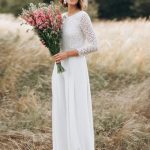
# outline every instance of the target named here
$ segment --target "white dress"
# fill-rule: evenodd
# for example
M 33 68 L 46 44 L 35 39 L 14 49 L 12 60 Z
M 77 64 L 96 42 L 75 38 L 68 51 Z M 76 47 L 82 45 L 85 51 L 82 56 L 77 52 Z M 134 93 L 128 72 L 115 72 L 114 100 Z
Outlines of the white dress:
M 77 49 L 79 56 L 70 57 L 66 59 L 61 61 L 61 63 L 65 70 L 65 72 L 61 73 L 57 73 L 57 67 L 55 62 L 52 74 L 52 132 L 53 150 L 95 150 L 93 121 L 92 108 L 91 96 L 89 78 L 88 70 L 85 55 L 89 53 L 97 50 L 97 41 L 95 33 L 93 29 L 92 23 L 90 18 L 87 12 L 82 10 L 70 16 L 69 17 L 67 12 L 63 12 L 63 35 L 61 45 L 61 51 L 67 51 Z

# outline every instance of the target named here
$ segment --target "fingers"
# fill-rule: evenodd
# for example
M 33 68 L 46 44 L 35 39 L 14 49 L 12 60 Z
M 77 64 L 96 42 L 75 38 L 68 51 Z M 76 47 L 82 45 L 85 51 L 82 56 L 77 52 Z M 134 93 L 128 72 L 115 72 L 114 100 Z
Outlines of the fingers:
M 56 59 L 61 59 L 61 56 L 58 54 L 56 54 L 52 56 Z
M 61 61 L 62 60 L 58 59 L 54 61 L 56 61 L 56 63 L 61 62 Z
M 61 56 L 60 58 L 59 54 L 56 54 L 52 56 L 53 58 L 56 62 L 57 63 L 61 61 Z

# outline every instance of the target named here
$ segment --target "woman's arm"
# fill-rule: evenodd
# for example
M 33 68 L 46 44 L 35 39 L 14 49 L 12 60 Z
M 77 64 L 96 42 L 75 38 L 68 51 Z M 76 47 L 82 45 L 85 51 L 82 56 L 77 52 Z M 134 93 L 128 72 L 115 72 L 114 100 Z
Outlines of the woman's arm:
M 86 55 L 87 54 L 98 50 L 97 40 L 96 38 L 96 34 L 95 34 L 91 20 L 88 14 L 85 12 L 82 16 L 80 23 L 80 26 L 81 30 L 83 33 L 88 43 L 88 44 L 82 47 L 67 51 L 61 52 L 58 54 L 54 55 L 55 60 L 58 62 L 61 60 L 65 59 L 69 57 L 78 56 Z
M 67 51 L 66 50 L 67 56 L 68 57 L 78 56 L 79 55 L 77 50 L 76 49 Z
M 82 16 L 80 23 L 80 27 L 88 43 L 89 44 L 82 47 L 67 51 L 66 52 L 67 57 L 77 56 L 84 55 L 85 55 L 91 52 L 97 51 L 98 49 L 97 41 L 95 32 L 94 31 L 92 23 L 90 18 L 88 14 L 86 13 L 85 12 Z
M 63 60 L 70 57 L 77 56 L 78 56 L 78 51 L 76 50 L 68 50 L 70 51 L 66 51 L 60 52 L 52 56 L 52 59 L 53 57 L 54 61 L 59 62 L 62 60 Z
M 95 34 L 91 20 L 91 19 L 88 14 L 88 13 L 85 12 L 82 16 L 80 23 L 80 27 L 88 43 L 89 44 L 87 44 L 84 46 L 80 47 L 76 49 L 78 53 L 78 55 L 85 55 L 87 54 L 98 50 L 97 40 L 96 38 L 96 34 Z

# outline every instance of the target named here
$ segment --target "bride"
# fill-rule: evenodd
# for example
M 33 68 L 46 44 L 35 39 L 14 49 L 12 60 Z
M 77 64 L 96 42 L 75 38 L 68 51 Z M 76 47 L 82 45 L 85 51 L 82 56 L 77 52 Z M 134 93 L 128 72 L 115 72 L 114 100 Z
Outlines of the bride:
M 90 53 L 98 50 L 96 36 L 92 24 L 91 19 L 88 14 L 84 9 L 87 8 L 87 2 L 84 0 L 69 0 L 67 1 L 61 0 L 62 5 L 68 8 L 68 11 L 63 13 L 62 39 L 61 44 L 61 51 L 57 54 L 52 57 L 55 62 L 52 74 L 52 132 L 53 150 L 95 150 L 93 120 L 91 95 L 89 77 L 87 64 L 85 56 Z M 61 62 L 66 72 L 61 73 L 57 73 L 57 67 L 56 63 Z

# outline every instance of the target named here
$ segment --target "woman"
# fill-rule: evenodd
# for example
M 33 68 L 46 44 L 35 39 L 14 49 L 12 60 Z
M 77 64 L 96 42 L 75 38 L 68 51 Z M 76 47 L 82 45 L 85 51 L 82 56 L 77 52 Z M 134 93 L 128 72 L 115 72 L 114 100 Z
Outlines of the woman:
M 97 43 L 96 36 L 94 32 L 90 17 L 87 12 L 83 10 L 86 2 L 83 0 L 68 0 L 66 3 L 62 0 L 63 6 L 67 7 L 68 11 L 63 13 L 63 32 L 61 50 L 58 54 L 54 55 L 53 58 L 55 62 L 52 74 L 52 130 L 53 150 L 95 150 L 94 139 L 93 117 L 92 112 L 91 94 L 90 89 L 88 70 L 85 55 L 91 52 L 97 51 Z M 61 73 L 57 73 L 57 68 L 56 63 L 61 62 L 66 72 Z

